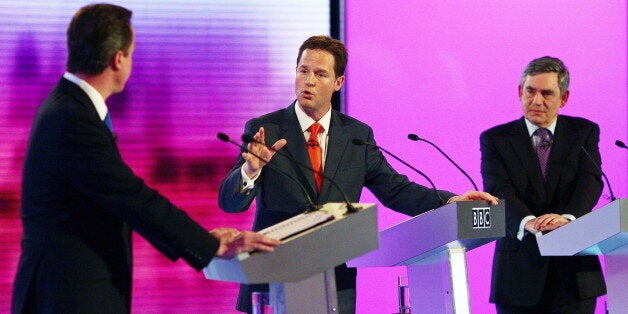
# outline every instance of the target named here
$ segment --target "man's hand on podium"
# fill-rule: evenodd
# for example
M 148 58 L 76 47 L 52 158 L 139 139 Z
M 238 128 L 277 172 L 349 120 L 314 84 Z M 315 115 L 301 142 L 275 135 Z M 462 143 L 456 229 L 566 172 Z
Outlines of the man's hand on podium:
M 548 232 L 556 229 L 563 226 L 571 221 L 571 220 L 561 215 L 557 214 L 546 214 L 541 216 L 540 216 L 535 219 L 534 229 L 539 230 L 543 232 Z
M 220 241 L 220 246 L 216 254 L 217 257 L 229 259 L 240 253 L 256 250 L 269 252 L 273 251 L 275 246 L 279 245 L 281 241 L 250 231 L 241 231 L 231 228 L 217 228 L 210 231 L 210 233 Z
M 477 200 L 485 200 L 489 202 L 493 205 L 498 205 L 498 198 L 486 192 L 476 191 L 468 191 L 462 195 L 459 196 L 455 196 L 451 198 L 447 201 L 447 204 L 454 202 L 460 201 Z

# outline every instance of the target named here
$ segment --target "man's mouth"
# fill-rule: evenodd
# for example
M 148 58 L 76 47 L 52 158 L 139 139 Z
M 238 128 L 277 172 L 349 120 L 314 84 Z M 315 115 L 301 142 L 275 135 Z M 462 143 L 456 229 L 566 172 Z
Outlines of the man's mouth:
M 301 93 L 302 96 L 307 99 L 310 99 L 314 97 L 314 94 L 312 92 L 305 90 L 304 89 Z

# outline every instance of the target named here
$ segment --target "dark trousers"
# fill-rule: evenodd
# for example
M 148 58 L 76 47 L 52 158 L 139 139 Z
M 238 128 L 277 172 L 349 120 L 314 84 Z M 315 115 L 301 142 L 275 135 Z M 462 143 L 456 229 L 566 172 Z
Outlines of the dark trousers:
M 516 306 L 500 304 L 496 304 L 497 313 L 500 314 L 565 314 L 593 314 L 595 310 L 597 298 L 580 299 L 569 292 L 569 291 L 561 279 L 554 263 L 550 261 L 548 273 L 542 296 L 538 303 L 532 306 Z

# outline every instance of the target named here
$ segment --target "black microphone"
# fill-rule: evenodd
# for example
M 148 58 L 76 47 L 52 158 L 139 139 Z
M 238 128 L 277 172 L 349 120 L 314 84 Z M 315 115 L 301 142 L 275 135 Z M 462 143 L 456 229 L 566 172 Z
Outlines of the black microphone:
M 434 190 L 437 196 L 440 200 L 442 205 L 446 204 L 444 200 L 436 188 L 435 185 L 427 175 L 417 169 L 390 152 L 383 148 L 375 144 L 367 142 L 363 140 L 359 139 L 354 139 L 353 138 L 352 143 L 356 145 L 367 145 L 375 147 L 391 156 L 400 162 L 416 172 L 425 178 L 430 184 Z
M 319 174 L 323 178 L 330 182 L 341 194 L 347 207 L 347 213 L 353 213 L 357 212 L 360 208 L 357 208 L 352 205 L 348 197 L 342 189 L 334 180 L 327 176 L 322 172 L 314 170 L 310 165 L 307 165 L 297 160 L 292 156 L 280 150 L 276 150 L 273 148 L 263 143 L 256 140 L 252 136 L 245 134 L 242 135 L 242 140 L 247 143 L 251 143 L 251 142 L 263 145 L 269 149 L 288 159 L 299 166 L 315 173 Z
M 628 145 L 627 147 L 622 141 L 618 140 L 615 143 L 615 145 L 619 146 L 617 147 L 628 149 Z
M 607 177 L 600 167 L 590 155 L 586 149 L 585 150 L 584 146 L 580 146 L 580 147 L 584 153 L 585 153 L 588 158 L 595 166 L 600 172 L 605 180 L 608 187 L 610 193 L 610 197 L 604 197 L 611 200 L 611 202 L 616 200 L 616 197 L 615 197 Z
M 425 139 L 419 137 L 418 135 L 414 134 L 408 134 L 408 138 L 413 141 L 423 141 L 433 146 L 434 147 L 453 164 L 463 175 L 467 177 L 473 186 L 476 191 L 479 191 L 478 187 L 469 175 L 456 163 L 445 153 L 437 146 L 433 143 Z
M 306 212 L 315 211 L 323 207 L 315 204 L 310 197 L 310 196 L 305 187 L 299 181 L 294 178 L 273 165 L 269 164 L 269 162 L 263 158 L 251 152 L 243 146 L 231 140 L 228 135 L 222 133 L 218 133 L 217 137 L 222 141 L 231 143 L 239 147 L 241 151 L 246 152 L 252 155 L 262 161 L 268 166 L 282 175 L 287 177 L 294 181 L 301 189 L 306 198 L 308 203 Z

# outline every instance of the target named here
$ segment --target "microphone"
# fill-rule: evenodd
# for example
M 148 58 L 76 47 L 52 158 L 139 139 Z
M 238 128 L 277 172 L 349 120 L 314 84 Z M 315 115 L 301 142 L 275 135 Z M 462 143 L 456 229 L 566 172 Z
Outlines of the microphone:
M 628 145 L 627 147 L 622 141 L 618 140 L 615 143 L 615 145 L 619 146 L 617 147 L 628 149 Z
M 251 152 L 247 149 L 239 144 L 231 140 L 228 135 L 222 133 L 218 133 L 217 136 L 221 141 L 231 143 L 239 147 L 241 150 L 250 154 L 262 161 L 266 163 L 267 166 L 276 171 L 282 175 L 287 177 L 294 181 L 301 189 L 307 200 L 308 206 L 307 204 L 308 210 L 305 212 L 315 211 L 323 207 L 315 204 L 311 199 L 309 194 L 303 185 L 299 181 L 294 178 L 273 165 L 269 164 L 269 162 L 263 158 Z
M 479 191 L 478 187 L 469 175 L 456 163 L 443 151 L 437 146 L 433 143 L 425 139 L 419 137 L 418 135 L 414 134 L 408 134 L 408 138 L 413 141 L 423 141 L 433 146 L 434 147 L 444 156 L 465 176 L 466 176 L 473 186 L 476 191 Z M 549 141 L 548 144 L 549 146 Z
M 360 208 L 357 208 L 352 205 L 348 197 L 339 185 L 334 180 L 327 176 L 322 172 L 316 171 L 309 165 L 307 165 L 297 160 L 292 156 L 280 150 L 276 150 L 268 146 L 264 143 L 260 142 L 256 140 L 251 136 L 243 133 L 242 138 L 243 142 L 250 143 L 252 142 L 263 145 L 269 149 L 288 159 L 299 166 L 308 170 L 314 172 L 318 174 L 323 178 L 330 182 L 341 194 L 347 207 L 347 213 L 353 213 L 357 212 Z
M 616 200 L 616 197 L 615 197 L 607 177 L 600 167 L 590 155 L 586 149 L 581 145 L 580 147 L 584 153 L 585 153 L 588 158 L 595 166 L 600 172 L 605 180 L 608 187 L 610 193 L 610 197 L 604 197 L 611 200 L 611 202 Z
M 379 146 L 375 144 L 367 142 L 363 140 L 359 139 L 353 139 L 352 142 L 355 145 L 360 145 L 358 146 L 364 145 L 371 146 L 375 147 L 391 156 L 400 162 L 416 172 L 422 176 L 428 181 L 443 205 L 446 203 L 439 193 L 431 179 L 426 175 L 425 174 L 401 159 L 390 152 Z

